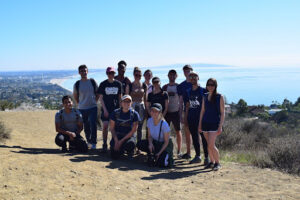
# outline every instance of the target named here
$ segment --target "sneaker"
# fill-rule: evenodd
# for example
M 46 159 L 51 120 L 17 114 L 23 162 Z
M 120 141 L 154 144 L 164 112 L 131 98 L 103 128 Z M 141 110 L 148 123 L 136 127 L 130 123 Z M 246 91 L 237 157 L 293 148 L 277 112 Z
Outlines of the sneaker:
M 179 152 L 178 154 L 177 152 L 177 157 L 178 159 L 182 159 L 183 156 L 181 152 Z
M 219 171 L 217 170 L 221 169 L 221 165 L 219 163 L 215 163 L 213 167 L 214 172 L 215 171 Z
M 210 159 L 208 157 L 206 158 L 205 158 L 204 162 L 204 166 L 206 166 L 210 163 Z
M 96 149 L 96 144 L 91 144 L 91 149 Z
M 210 162 L 206 165 L 205 165 L 204 169 L 214 168 L 212 167 L 214 167 L 214 163 L 212 162 Z
M 188 163 L 192 164 L 197 163 L 201 163 L 201 157 L 200 156 L 196 156 Z
M 92 148 L 92 144 L 91 143 L 87 143 L 88 149 L 91 149 Z
M 186 153 L 187 154 L 184 154 L 180 157 L 183 159 L 188 159 L 186 160 L 190 159 L 191 159 L 191 158 L 190 154 Z

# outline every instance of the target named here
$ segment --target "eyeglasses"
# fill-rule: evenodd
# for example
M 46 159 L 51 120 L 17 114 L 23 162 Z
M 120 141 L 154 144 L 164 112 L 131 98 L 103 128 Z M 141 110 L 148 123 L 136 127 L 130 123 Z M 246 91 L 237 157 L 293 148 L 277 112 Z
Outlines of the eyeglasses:
M 209 86 L 214 87 L 216 85 L 212 84 L 208 84 L 205 86 Z

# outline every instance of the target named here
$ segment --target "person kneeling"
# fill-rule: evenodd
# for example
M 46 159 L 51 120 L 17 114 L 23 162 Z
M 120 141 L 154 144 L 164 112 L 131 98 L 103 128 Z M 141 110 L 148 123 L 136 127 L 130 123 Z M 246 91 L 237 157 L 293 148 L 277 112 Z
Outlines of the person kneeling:
M 83 121 L 81 113 L 76 109 L 72 107 L 74 105 L 70 96 L 64 96 L 62 99 L 63 106 L 64 108 L 56 113 L 55 117 L 55 121 L 56 131 L 58 132 L 55 139 L 55 143 L 59 146 L 62 147 L 62 151 L 65 152 L 67 151 L 67 142 L 69 142 L 69 150 L 76 150 L 83 153 L 88 151 L 88 148 L 86 143 L 84 139 L 80 135 L 80 133 L 83 129 Z
M 173 158 L 173 143 L 170 137 L 170 128 L 168 124 L 162 117 L 162 106 L 158 103 L 154 103 L 151 107 L 150 113 L 151 117 L 147 122 L 147 127 L 150 134 L 148 134 L 148 140 L 143 140 L 138 143 L 137 146 L 140 150 L 148 153 L 148 165 L 151 166 L 168 167 L 172 167 L 174 163 Z
M 131 108 L 132 98 L 128 95 L 124 95 L 121 99 L 121 108 L 115 110 L 111 113 L 110 118 L 110 127 L 112 135 L 112 139 L 110 142 L 110 146 L 111 156 L 113 159 L 117 159 L 126 152 L 130 159 L 132 158 L 134 152 L 135 146 L 135 139 L 134 134 L 137 130 L 138 125 L 139 117 L 138 113 Z

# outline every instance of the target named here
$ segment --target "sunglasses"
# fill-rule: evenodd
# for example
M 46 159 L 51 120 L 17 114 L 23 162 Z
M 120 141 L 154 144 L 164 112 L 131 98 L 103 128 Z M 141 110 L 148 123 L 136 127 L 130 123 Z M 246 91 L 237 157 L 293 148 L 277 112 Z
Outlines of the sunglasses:
M 205 86 L 209 86 L 214 87 L 216 85 L 212 84 L 208 84 Z
M 134 76 L 139 77 L 143 76 L 140 74 L 135 74 Z
M 124 103 L 131 103 L 131 101 L 129 100 L 123 100 Z
M 195 80 L 199 78 L 196 76 L 191 76 L 188 78 L 193 79 Z

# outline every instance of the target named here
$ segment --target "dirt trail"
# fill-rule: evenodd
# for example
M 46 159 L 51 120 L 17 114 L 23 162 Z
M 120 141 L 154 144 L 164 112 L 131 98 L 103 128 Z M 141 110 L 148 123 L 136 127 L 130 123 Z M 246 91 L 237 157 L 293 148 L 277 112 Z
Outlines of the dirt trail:
M 142 157 L 135 157 L 133 161 L 128 161 L 124 159 L 117 161 L 113 161 L 106 155 L 99 155 L 96 151 L 88 154 L 62 154 L 54 143 L 55 132 L 54 127 L 54 111 L 38 111 L 36 112 L 0 112 L 0 119 L 4 121 L 5 125 L 12 129 L 12 138 L 5 143 L 0 145 L 0 199 L 77 199 L 181 199 L 291 199 L 300 200 L 300 178 L 272 170 L 262 169 L 231 163 L 224 163 L 222 169 L 218 172 L 205 171 L 201 165 L 190 165 L 186 162 L 177 160 L 175 169 L 164 170 L 149 168 L 142 163 Z

